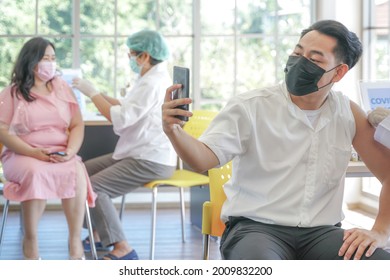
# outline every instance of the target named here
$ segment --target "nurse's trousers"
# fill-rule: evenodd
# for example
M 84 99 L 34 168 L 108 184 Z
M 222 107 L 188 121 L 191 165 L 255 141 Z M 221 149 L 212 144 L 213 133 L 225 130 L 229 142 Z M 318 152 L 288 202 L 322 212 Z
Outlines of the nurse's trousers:
M 164 165 L 149 161 L 130 158 L 119 160 L 114 160 L 111 153 L 84 162 L 91 181 L 92 187 L 97 196 L 94 208 L 90 208 L 91 218 L 93 227 L 98 233 L 102 243 L 106 247 L 118 242 L 126 240 L 121 221 L 119 217 L 118 212 L 112 200 L 113 199 L 133 191 L 139 187 L 152 180 L 169 178 L 173 174 L 175 167 Z

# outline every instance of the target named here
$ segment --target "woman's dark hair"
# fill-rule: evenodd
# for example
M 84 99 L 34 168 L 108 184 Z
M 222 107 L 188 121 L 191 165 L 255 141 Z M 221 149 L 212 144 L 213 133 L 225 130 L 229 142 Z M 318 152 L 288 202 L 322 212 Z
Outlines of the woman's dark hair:
M 306 34 L 311 31 L 317 31 L 323 34 L 333 37 L 337 40 L 337 45 L 333 51 L 336 57 L 339 61 L 348 65 L 350 70 L 357 63 L 361 56 L 363 51 L 361 42 L 360 41 L 356 34 L 348 30 L 344 25 L 339 22 L 332 20 L 323 20 L 315 23 L 308 28 L 302 31 L 301 38 Z
M 44 56 L 46 49 L 49 45 L 55 50 L 54 45 L 49 41 L 41 37 L 34 37 L 25 43 L 20 51 L 17 59 L 14 66 L 11 76 L 11 94 L 15 95 L 19 98 L 20 94 L 26 101 L 31 102 L 36 99 L 30 95 L 30 91 L 34 84 L 34 68 Z

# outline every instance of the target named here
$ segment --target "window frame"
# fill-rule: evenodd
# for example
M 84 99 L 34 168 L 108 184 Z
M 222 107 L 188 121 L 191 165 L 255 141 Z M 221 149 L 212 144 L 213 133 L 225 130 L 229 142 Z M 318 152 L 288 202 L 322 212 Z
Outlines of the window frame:
M 363 23 L 362 29 L 363 35 L 363 46 L 364 50 L 363 55 L 362 80 L 369 81 L 384 80 L 382 79 L 378 79 L 377 74 L 377 69 L 376 48 L 372 45 L 377 41 L 375 33 L 379 30 L 387 30 L 387 41 L 390 45 L 390 17 L 387 18 L 387 26 L 381 26 L 375 22 L 375 17 L 374 13 L 376 12 L 375 4 L 376 0 L 363 0 Z M 361 193 L 364 201 L 372 200 L 377 202 L 379 199 L 380 187 L 381 185 L 375 177 L 370 178 L 363 178 L 361 186 Z M 388 7 L 387 14 L 390 15 L 390 1 L 388 1 Z M 389 57 L 388 62 L 388 69 L 390 69 L 390 53 L 388 53 Z M 390 80 L 390 70 L 388 70 L 388 75 L 387 79 Z M 390 51 L 389 47 L 388 51 Z
M 233 92 L 233 96 L 239 93 L 237 89 L 238 41 L 243 38 L 260 38 L 267 36 L 276 42 L 281 39 L 280 36 L 286 36 L 278 34 L 278 28 L 274 28 L 273 34 L 240 34 L 237 30 L 237 12 L 239 3 L 243 3 L 236 0 L 230 0 L 234 2 L 234 32 L 231 34 L 202 34 L 201 18 L 202 18 L 201 10 L 202 0 L 194 0 L 192 3 L 192 27 L 193 29 L 191 34 L 162 34 L 168 38 L 192 38 L 191 71 L 191 91 L 193 99 L 193 109 L 199 109 L 206 104 L 226 104 L 228 97 L 217 98 L 210 100 L 202 97 L 201 80 L 201 60 L 199 59 L 202 55 L 202 39 L 215 37 L 226 38 L 231 38 L 233 42 L 234 55 Z M 89 39 L 108 38 L 113 40 L 114 44 L 113 57 L 114 55 L 113 76 L 118 77 L 119 45 L 131 34 L 119 34 L 117 21 L 119 0 L 113 0 L 115 22 L 114 33 L 109 35 L 91 34 L 83 34 L 80 32 L 81 22 L 80 17 L 81 5 L 79 0 L 72 0 L 72 34 L 45 34 L 39 33 L 39 16 L 40 0 L 35 0 L 35 34 L 14 34 L 8 35 L 0 34 L 0 38 L 14 37 L 15 38 L 29 38 L 35 36 L 43 36 L 50 39 L 70 39 L 72 48 L 72 68 L 79 69 L 82 63 L 81 41 L 84 39 Z M 280 61 L 283 54 L 276 52 L 274 58 L 274 73 L 275 79 L 273 83 L 279 82 L 276 78 L 280 73 Z M 125 85 L 119 85 L 116 78 L 110 82 L 114 86 L 108 94 L 115 97 L 119 97 L 121 90 Z M 314 21 L 316 6 L 316 0 L 307 0 L 311 7 L 309 13 L 310 23 Z M 160 10 L 157 9 L 156 14 L 155 25 L 159 30 L 160 22 Z M 157 8 L 164 0 L 155 0 Z M 274 16 L 277 19 L 279 15 L 275 12 Z M 278 2 L 283 0 L 274 0 Z M 175 64 L 174 60 L 171 64 Z M 298 36 L 298 33 L 293 36 Z

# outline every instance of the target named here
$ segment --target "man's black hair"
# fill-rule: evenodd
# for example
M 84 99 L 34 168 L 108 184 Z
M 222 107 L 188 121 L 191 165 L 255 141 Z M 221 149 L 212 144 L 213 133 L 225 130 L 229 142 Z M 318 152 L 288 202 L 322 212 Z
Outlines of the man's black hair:
M 357 63 L 361 56 L 363 50 L 362 45 L 359 39 L 355 33 L 350 31 L 341 23 L 337 21 L 331 20 L 322 20 L 315 23 L 308 28 L 303 30 L 301 34 L 301 38 L 306 34 L 311 31 L 317 31 L 323 34 L 333 37 L 337 39 L 337 45 L 333 51 L 334 51 L 335 56 L 339 61 L 348 65 L 350 70 Z

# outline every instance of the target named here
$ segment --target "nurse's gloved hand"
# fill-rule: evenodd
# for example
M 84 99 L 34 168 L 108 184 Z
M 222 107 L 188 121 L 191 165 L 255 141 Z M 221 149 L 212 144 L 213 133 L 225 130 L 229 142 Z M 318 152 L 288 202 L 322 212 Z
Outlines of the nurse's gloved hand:
M 373 127 L 377 127 L 379 123 L 383 121 L 386 117 L 390 115 L 390 110 L 382 107 L 377 107 L 372 111 L 368 113 L 368 120 Z
M 99 92 L 91 82 L 87 80 L 83 79 L 76 77 L 78 78 L 74 78 L 72 82 L 72 86 L 77 89 L 81 92 L 86 96 L 90 98 L 91 98 L 94 96 L 99 94 Z

